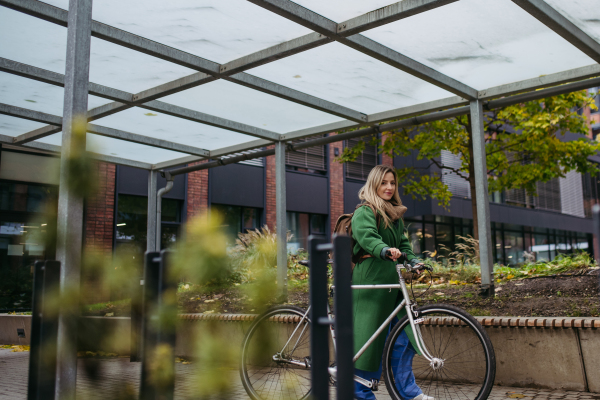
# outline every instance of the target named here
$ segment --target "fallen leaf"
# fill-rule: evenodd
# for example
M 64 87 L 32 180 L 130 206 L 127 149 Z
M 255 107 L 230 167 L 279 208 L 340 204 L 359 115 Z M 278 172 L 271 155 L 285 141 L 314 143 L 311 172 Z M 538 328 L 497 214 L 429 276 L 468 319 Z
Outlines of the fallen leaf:
M 206 300 L 203 302 L 207 303 L 211 303 L 215 301 L 216 300 Z
M 528 396 L 518 393 L 511 393 L 513 394 L 508 394 L 507 398 L 523 398 L 528 397 Z
M 210 311 L 206 311 L 202 314 L 211 314 L 215 312 L 214 310 L 208 310 Z
M 440 296 L 444 296 L 445 294 L 441 292 L 437 292 L 436 294 L 435 292 L 435 295 Z
M 112 317 L 114 316 L 114 312 L 110 312 L 112 313 L 107 313 L 106 312 L 105 317 Z
M 188 361 L 187 361 L 183 361 L 182 364 L 184 365 L 188 365 L 192 363 Z
M 147 113 L 143 114 L 146 116 L 157 116 L 158 114 L 153 113 L 149 112 Z

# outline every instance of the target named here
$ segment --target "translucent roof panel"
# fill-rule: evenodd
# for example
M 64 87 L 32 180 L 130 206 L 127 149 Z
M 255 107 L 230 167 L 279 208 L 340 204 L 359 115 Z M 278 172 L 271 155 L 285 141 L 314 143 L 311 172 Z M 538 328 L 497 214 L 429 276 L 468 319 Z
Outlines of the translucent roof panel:
M 308 29 L 274 14 L 245 0 L 176 0 L 172 1 L 154 0 L 102 0 L 93 3 L 93 19 L 184 51 L 188 52 L 218 63 L 224 63 L 273 45 L 310 33 Z M 46 2 L 64 9 L 68 9 L 68 0 L 50 0 Z
M 279 133 L 284 133 L 317 125 L 325 124 L 342 120 L 340 117 L 323 112 L 233 83 L 223 80 L 219 80 L 166 97 L 161 100 L 166 102 L 246 124 Z
M 364 32 L 364 35 L 479 90 L 495 86 L 589 65 L 596 62 L 587 56 L 522 9 L 509 0 L 482 1 L 478 0 L 463 0 Z
M 597 41 L 600 42 L 600 3 L 596 0 L 571 0 L 567 1 L 561 0 L 544 0 L 550 5 L 566 17 L 581 29 Z
M 14 137 L 42 127 L 46 125 L 40 123 L 19 118 L 9 116 L 5 115 L 0 115 L 0 135 L 4 135 Z
M 121 140 L 99 136 L 91 134 L 87 134 L 87 150 L 95 153 L 123 158 L 136 161 L 144 162 L 152 164 L 159 162 L 167 161 L 186 156 L 186 154 L 138 144 Z M 37 142 L 47 143 L 60 146 L 62 143 L 62 131 L 39 140 Z
M 0 19 L 0 35 L 2 42 L 0 49 L 0 57 L 9 59 L 64 74 L 65 68 L 67 29 L 61 26 L 50 23 L 1 6 Z
M 391 66 L 361 53 L 344 45 L 334 42 L 305 52 L 252 69 L 248 72 L 263 78 L 353 109 L 365 113 L 369 114 L 453 96 L 453 94 L 428 83 Z
M 63 112 L 64 98 L 64 88 L 6 73 L 0 72 L 0 103 L 4 103 L 53 115 L 62 116 Z M 90 95 L 88 98 L 88 108 L 98 107 L 111 101 L 109 100 Z
M 173 63 L 102 40 L 92 37 L 90 60 L 90 81 L 99 84 L 135 93 L 197 72 Z
M 155 138 L 211 150 L 255 140 L 255 137 L 175 117 L 135 107 L 95 121 L 95 124 Z

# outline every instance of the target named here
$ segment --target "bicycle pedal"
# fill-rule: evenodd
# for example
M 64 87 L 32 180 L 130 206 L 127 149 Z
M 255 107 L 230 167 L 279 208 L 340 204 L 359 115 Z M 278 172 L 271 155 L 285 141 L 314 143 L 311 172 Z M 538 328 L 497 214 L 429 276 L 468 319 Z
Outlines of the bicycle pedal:
M 371 383 L 372 385 L 371 390 L 374 391 L 378 391 L 378 386 L 379 380 L 373 379 L 372 378 Z

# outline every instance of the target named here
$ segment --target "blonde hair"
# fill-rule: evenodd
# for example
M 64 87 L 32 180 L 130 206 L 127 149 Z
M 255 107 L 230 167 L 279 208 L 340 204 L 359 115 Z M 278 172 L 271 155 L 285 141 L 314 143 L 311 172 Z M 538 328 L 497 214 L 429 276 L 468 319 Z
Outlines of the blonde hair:
M 358 194 L 360 200 L 362 200 L 362 204 L 369 204 L 375 208 L 382 216 L 384 220 L 386 229 L 392 222 L 386 212 L 386 201 L 377 194 L 378 190 L 381 185 L 386 174 L 389 172 L 393 173 L 395 184 L 395 189 L 392 198 L 389 202 L 393 204 L 400 205 L 402 204 L 398 191 L 398 180 L 396 172 L 392 167 L 381 165 L 377 165 L 369 173 L 366 183 L 360 190 Z

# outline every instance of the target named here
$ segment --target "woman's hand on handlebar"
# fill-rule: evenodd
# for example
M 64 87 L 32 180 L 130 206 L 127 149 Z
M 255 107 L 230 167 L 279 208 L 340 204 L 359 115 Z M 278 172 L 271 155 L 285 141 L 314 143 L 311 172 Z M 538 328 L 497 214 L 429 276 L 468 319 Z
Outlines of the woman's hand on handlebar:
M 388 258 L 394 261 L 398 260 L 401 256 L 402 258 L 402 252 L 396 248 L 391 248 L 387 250 L 386 254 L 387 258 Z

